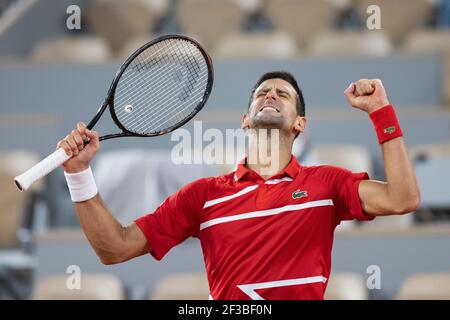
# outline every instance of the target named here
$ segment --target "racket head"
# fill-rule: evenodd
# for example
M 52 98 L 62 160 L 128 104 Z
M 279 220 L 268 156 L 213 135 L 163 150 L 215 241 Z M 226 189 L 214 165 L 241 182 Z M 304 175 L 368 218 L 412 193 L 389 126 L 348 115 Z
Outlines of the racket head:
M 204 48 L 195 40 L 189 37 L 181 35 L 167 35 L 153 40 L 137 49 L 124 63 L 116 74 L 108 93 L 108 97 L 98 113 L 102 114 L 104 108 L 108 106 L 113 120 L 123 133 L 105 136 L 101 140 L 117 137 L 128 136 L 140 136 L 145 137 L 162 135 L 171 132 L 191 120 L 205 105 L 212 90 L 214 78 L 214 72 L 212 60 Z M 128 106 L 132 109 L 127 112 Z M 157 122 L 152 124 L 148 121 Z

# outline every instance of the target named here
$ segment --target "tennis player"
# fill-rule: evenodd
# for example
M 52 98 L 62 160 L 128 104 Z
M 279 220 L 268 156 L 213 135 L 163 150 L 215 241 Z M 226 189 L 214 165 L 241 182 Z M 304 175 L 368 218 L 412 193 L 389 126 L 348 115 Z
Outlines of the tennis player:
M 377 79 L 363 79 L 351 84 L 344 92 L 351 106 L 367 113 L 373 124 L 383 155 L 387 182 L 370 180 L 367 173 L 354 173 L 342 168 L 331 166 L 302 166 L 291 153 L 294 139 L 306 129 L 305 106 L 302 92 L 293 76 L 285 72 L 271 72 L 263 75 L 257 82 L 251 94 L 248 112 L 242 117 L 242 127 L 248 129 L 249 135 L 255 135 L 262 129 L 279 133 L 276 150 L 264 150 L 279 156 L 276 164 L 272 163 L 273 174 L 267 174 L 267 164 L 247 161 L 251 155 L 241 161 L 236 171 L 222 176 L 203 178 L 188 184 L 168 198 L 153 212 L 143 216 L 127 226 L 120 225 L 99 196 L 90 168 L 90 162 L 100 147 L 97 133 L 89 131 L 82 122 L 63 140 L 58 143 L 71 157 L 63 166 L 73 202 L 81 225 L 91 245 L 104 264 L 117 264 L 148 253 L 159 261 L 173 247 L 190 237 L 199 238 L 203 251 L 211 299 L 323 299 L 331 269 L 331 257 L 334 229 L 343 220 L 372 220 L 376 216 L 403 214 L 416 210 L 420 203 L 419 190 L 394 108 L 390 105 L 382 82 Z M 264 145 L 249 136 L 249 152 L 257 152 Z M 92 142 L 83 149 L 83 140 L 86 136 Z

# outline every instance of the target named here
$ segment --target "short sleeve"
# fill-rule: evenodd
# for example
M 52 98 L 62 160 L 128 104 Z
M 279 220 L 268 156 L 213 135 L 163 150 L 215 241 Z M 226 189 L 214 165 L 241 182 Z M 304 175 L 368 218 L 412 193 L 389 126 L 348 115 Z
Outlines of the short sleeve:
M 148 242 L 151 249 L 150 253 L 157 260 L 161 260 L 170 249 L 191 236 L 196 237 L 199 231 L 199 215 L 201 212 L 201 189 L 205 190 L 205 179 L 200 179 L 185 186 L 165 200 L 154 212 L 138 218 L 135 222 L 144 234 Z
M 334 166 L 322 166 L 322 176 L 326 178 L 332 189 L 333 197 L 335 204 L 335 214 L 336 226 L 343 220 L 352 220 L 356 219 L 360 221 L 367 221 L 372 220 L 376 217 L 366 214 L 363 210 L 358 190 L 360 181 L 369 179 L 369 176 L 366 172 L 354 173 L 346 169 Z

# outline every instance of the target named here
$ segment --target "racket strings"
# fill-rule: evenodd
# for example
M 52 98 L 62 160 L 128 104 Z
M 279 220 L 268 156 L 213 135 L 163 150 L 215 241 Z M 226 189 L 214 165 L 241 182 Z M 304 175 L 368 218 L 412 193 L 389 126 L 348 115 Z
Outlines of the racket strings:
M 122 119 L 125 124 L 128 117 L 132 115 L 136 118 L 137 112 L 130 113 L 129 115 L 123 114 L 123 110 L 119 108 L 126 102 L 131 103 L 132 100 L 135 105 L 139 105 L 143 100 L 148 99 L 145 93 L 148 89 L 147 86 L 143 86 L 142 82 L 149 84 L 151 84 L 152 79 L 147 79 L 152 75 L 147 73 L 147 78 L 143 78 L 144 73 L 140 72 L 141 71 L 150 70 L 155 63 L 155 60 L 152 60 L 154 56 L 158 55 L 162 49 L 159 43 L 152 48 L 155 51 L 150 55 L 148 55 L 148 51 L 145 51 L 136 58 L 125 71 L 123 75 L 116 91 L 115 98 L 116 112 L 124 116 Z M 167 67 L 166 72 L 172 72 Z M 160 86 L 165 84 L 160 81 Z
M 117 102 L 122 103 L 123 101 L 130 100 L 130 96 L 135 96 L 135 101 L 138 102 L 148 97 L 142 94 L 148 90 L 147 86 L 137 85 L 136 80 L 137 82 L 139 74 L 133 76 L 133 73 L 129 70 L 137 70 L 135 69 L 127 69 L 124 74 L 123 80 L 121 78 L 121 83 L 120 90 L 127 93 L 125 94 L 118 94 L 116 93 L 115 97 Z M 165 72 L 169 73 L 173 71 L 172 69 L 177 66 L 176 65 L 171 68 L 166 68 Z M 148 83 L 152 79 L 140 79 Z M 167 84 L 160 81 L 160 86 Z M 141 99 L 136 100 L 136 97 L 141 97 Z M 141 58 L 139 56 L 137 59 Z M 157 52 L 154 53 L 157 54 Z
M 203 73 L 202 77 L 199 78 L 197 73 L 188 73 L 187 78 L 189 80 L 185 81 L 185 85 L 182 89 L 182 92 L 179 96 L 179 100 L 185 104 L 180 104 L 177 106 L 175 105 L 172 110 L 173 117 L 166 117 L 166 120 L 164 122 L 160 123 L 159 130 L 161 130 L 163 125 L 167 125 L 174 117 L 182 120 L 188 116 L 195 111 L 195 107 L 200 103 L 201 99 L 203 99 L 205 90 L 207 85 L 207 77 L 208 73 L 206 69 Z M 162 113 L 157 112 L 160 110 L 156 111 L 157 116 L 156 121 L 160 120 L 163 116 Z M 198 67 L 197 60 L 194 60 L 192 64 L 187 64 L 188 68 L 194 65 Z M 198 86 L 194 86 L 194 82 L 200 80 L 204 82 Z M 193 59 L 193 55 L 189 55 L 189 59 Z M 168 106 L 173 102 L 169 100 Z M 190 100 L 185 100 L 185 99 L 190 96 Z M 197 58 L 203 59 L 203 55 Z M 166 103 L 163 99 L 162 104 Z M 188 106 L 190 108 L 185 108 L 184 106 Z M 190 113 L 186 113 L 187 110 Z
M 175 91 L 175 90 L 179 90 L 178 88 L 174 88 L 167 92 L 168 94 L 173 95 Z M 173 69 L 178 66 L 172 66 L 172 68 L 168 68 L 164 71 L 167 72 L 173 72 Z M 169 84 L 170 81 L 165 81 L 160 84 L 161 86 L 165 86 Z M 143 98 L 140 98 L 136 101 L 138 102 L 142 102 Z
M 164 71 L 167 73 L 171 72 L 174 70 L 170 70 L 174 68 L 173 65 L 171 69 L 170 69 L 166 67 L 166 69 Z M 161 85 L 167 85 L 167 80 L 166 83 L 161 83 Z M 137 102 L 141 102 L 142 100 L 142 98 L 137 101 Z M 173 89 L 170 93 L 169 91 L 168 93 L 173 94 Z M 180 79 L 179 76 L 178 74 L 178 79 Z M 136 92 L 132 92 L 135 94 L 136 94 Z M 138 90 L 141 91 L 143 90 Z M 134 79 L 133 77 L 132 79 Z M 141 89 L 140 87 L 139 89 Z M 140 95 L 140 92 L 139 93 Z
M 160 128 L 169 121 L 174 117 L 169 117 L 167 114 L 162 112 L 165 107 L 168 107 L 166 106 L 162 106 L 161 108 L 154 110 L 153 114 L 156 114 L 156 117 L 152 118 L 152 121 L 156 127 L 155 130 L 159 130 L 164 131 Z M 130 122 L 130 126 L 135 126 L 135 128 L 138 122 L 143 128 L 144 128 L 149 125 L 142 121 L 144 121 L 147 117 L 151 116 L 147 114 L 145 118 L 139 117 L 135 117 L 134 121 Z M 186 112 L 185 114 L 185 109 L 182 105 L 178 105 L 180 106 L 173 108 L 173 112 L 176 112 L 176 115 L 179 115 L 183 119 L 187 117 Z M 172 100 L 176 99 L 175 97 L 169 100 L 167 100 L 167 99 L 162 102 L 166 104 L 170 105 L 172 101 Z M 159 124 L 159 126 L 156 125 L 161 118 L 167 118 L 164 122 Z M 173 91 L 167 93 L 171 94 L 175 90 L 171 90 Z M 196 97 L 193 97 L 189 100 L 192 100 Z M 190 101 L 186 101 L 187 103 L 192 102 Z M 179 113 L 183 113 L 182 115 Z
M 177 125 L 189 117 L 196 109 L 205 97 L 205 93 L 208 86 L 209 72 L 208 65 L 202 53 L 197 46 L 186 40 L 176 40 L 170 39 L 158 43 L 146 49 L 133 60 L 122 75 L 117 86 L 114 98 L 114 110 L 119 121 L 129 131 L 140 134 L 152 134 L 165 131 Z
M 151 116 L 148 113 L 151 109 L 155 115 L 156 113 L 156 117 L 153 115 L 152 120 L 153 124 L 157 127 L 158 120 L 164 116 L 167 118 L 167 113 L 161 113 L 162 109 L 164 106 L 156 101 L 151 101 L 152 105 L 152 109 L 146 108 L 147 114 L 143 115 L 145 117 L 137 116 L 138 114 L 134 112 L 134 121 L 128 124 L 128 127 L 135 127 L 138 122 L 140 126 L 139 128 L 134 128 L 135 131 L 144 131 L 146 128 L 148 131 L 148 124 L 144 120 Z M 172 91 L 167 92 L 166 96 L 174 95 L 174 90 L 170 90 Z M 143 103 L 142 98 L 138 99 L 136 103 L 139 104 Z M 166 99 L 164 102 L 169 105 L 172 101 Z M 180 109 L 180 105 L 178 108 L 176 107 L 172 109 L 176 111 Z M 154 106 L 161 105 L 159 108 Z M 153 129 L 160 129 L 159 127 Z M 164 122 L 168 122 L 167 120 Z

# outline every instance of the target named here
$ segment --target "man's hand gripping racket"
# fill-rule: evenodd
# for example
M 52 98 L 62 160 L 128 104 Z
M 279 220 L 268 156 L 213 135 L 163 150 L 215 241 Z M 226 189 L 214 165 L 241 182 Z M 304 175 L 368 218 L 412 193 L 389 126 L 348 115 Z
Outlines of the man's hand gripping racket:
M 132 136 L 147 137 L 163 135 L 172 131 L 187 123 L 191 119 L 203 108 L 211 92 L 213 83 L 213 71 L 212 60 L 204 49 L 194 40 L 184 36 L 163 36 L 150 42 L 141 47 L 128 58 L 116 74 L 109 89 L 107 97 L 95 116 L 87 126 L 82 123 L 78 124 L 76 130 L 58 143 L 58 149 L 26 172 L 16 177 L 14 182 L 21 191 L 27 190 L 33 182 L 46 175 L 63 164 L 67 172 L 76 172 L 87 168 L 92 158 L 99 148 L 99 141 L 114 138 Z M 100 137 L 92 129 L 107 108 L 109 108 L 111 117 L 121 132 Z

